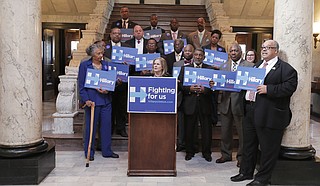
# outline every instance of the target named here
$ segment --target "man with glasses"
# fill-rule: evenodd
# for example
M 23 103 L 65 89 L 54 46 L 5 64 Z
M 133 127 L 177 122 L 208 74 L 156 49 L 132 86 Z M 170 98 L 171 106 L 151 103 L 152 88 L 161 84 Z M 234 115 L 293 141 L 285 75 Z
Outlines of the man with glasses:
M 239 138 L 239 142 L 238 151 L 236 157 L 238 161 L 237 164 L 238 168 L 240 166 L 242 150 L 242 122 L 244 114 L 244 107 L 243 102 L 245 91 L 235 92 L 226 91 L 222 91 L 221 97 L 220 110 L 221 116 L 221 157 L 215 161 L 218 163 L 224 163 L 228 161 L 232 161 L 232 156 L 233 144 L 232 146 L 233 138 L 233 125 L 237 126 L 236 127 Z M 230 60 L 227 62 L 226 67 L 221 68 L 221 70 L 230 71 L 236 71 L 239 66 L 246 66 L 250 67 L 254 65 L 242 59 L 242 53 L 240 45 L 237 43 L 235 43 L 230 46 L 229 52 Z
M 270 183 L 271 175 L 279 155 L 283 134 L 285 129 L 290 123 L 292 115 L 290 108 L 290 99 L 297 87 L 297 71 L 289 64 L 278 58 L 279 48 L 279 44 L 273 40 L 266 40 L 261 47 L 261 55 L 263 60 L 254 65 L 257 68 L 266 68 L 266 75 L 264 79 L 264 84 L 257 87 L 256 93 L 252 100 L 250 97 L 250 91 L 247 91 L 245 98 L 246 102 L 245 107 L 246 112 L 243 125 L 244 138 L 242 160 L 240 167 L 239 174 L 231 177 L 231 181 L 236 182 L 253 179 L 253 176 L 257 157 L 258 147 L 260 145 L 261 154 L 260 167 L 254 178 L 254 180 L 248 184 L 248 186 L 259 185 L 267 185 Z

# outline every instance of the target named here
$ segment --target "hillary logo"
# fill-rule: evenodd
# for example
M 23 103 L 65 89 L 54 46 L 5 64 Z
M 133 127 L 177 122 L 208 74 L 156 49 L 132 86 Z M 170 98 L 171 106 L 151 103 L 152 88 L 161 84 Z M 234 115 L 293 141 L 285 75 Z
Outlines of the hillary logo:
M 204 62 L 214 63 L 213 62 L 215 58 L 213 57 L 215 56 L 214 53 L 211 53 L 205 52 L 206 59 L 205 57 Z
M 112 60 L 117 60 L 115 59 L 120 60 L 124 59 L 123 58 L 124 53 L 123 50 L 119 49 L 112 49 Z
M 186 70 L 184 76 L 184 82 L 188 82 L 195 83 L 197 82 L 197 73 L 196 71 L 192 71 Z
M 146 57 L 140 57 L 142 58 L 137 57 L 136 60 L 136 67 L 139 68 L 146 68 L 147 66 L 148 61 Z
M 92 84 L 92 80 L 93 81 L 93 85 L 98 85 L 99 81 L 100 74 L 93 74 L 92 72 L 88 72 L 87 75 L 86 80 L 86 84 Z
M 226 79 L 226 75 L 220 75 L 220 76 L 219 78 L 219 74 L 213 74 L 213 79 L 215 83 L 214 82 L 214 86 L 217 86 L 217 83 L 219 83 L 221 87 L 224 87 L 226 82 L 227 82 Z
M 249 72 L 245 71 L 244 70 L 244 74 L 242 71 L 238 70 L 237 73 L 236 84 L 239 84 L 237 85 L 241 84 L 242 81 L 242 85 L 247 85 L 247 84 L 249 77 Z
M 141 103 L 145 103 L 146 101 L 147 94 L 146 91 L 146 87 L 140 87 L 139 91 L 140 92 L 136 91 L 136 87 L 130 87 L 130 97 L 129 101 L 132 102 L 136 102 L 136 98 L 139 98 L 140 102 Z

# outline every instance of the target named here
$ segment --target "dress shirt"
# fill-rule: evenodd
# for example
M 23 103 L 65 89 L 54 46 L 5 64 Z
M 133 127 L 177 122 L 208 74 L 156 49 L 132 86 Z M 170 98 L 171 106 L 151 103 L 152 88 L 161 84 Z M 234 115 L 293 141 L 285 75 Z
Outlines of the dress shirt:
M 178 31 L 175 32 L 171 31 L 172 39 L 174 40 L 178 38 Z
M 112 46 L 117 46 L 121 47 L 121 43 L 120 42 L 116 43 L 112 41 L 111 42 Z
M 202 63 L 199 65 L 198 65 L 195 63 L 193 63 L 194 67 L 197 68 L 202 68 Z
M 205 30 L 204 30 L 201 32 L 198 31 L 199 42 L 201 43 L 202 41 L 202 39 L 204 35 Z
M 122 28 L 127 29 L 128 27 L 128 19 L 126 20 L 122 19 Z
M 143 38 L 142 38 L 139 40 L 135 39 L 135 46 L 137 47 L 134 47 L 138 49 L 138 54 L 143 54 L 143 48 L 144 46 L 143 45 L 144 41 L 143 43 Z
M 175 52 L 175 59 L 176 61 L 180 61 L 181 60 L 182 52 L 179 53 L 179 54 Z

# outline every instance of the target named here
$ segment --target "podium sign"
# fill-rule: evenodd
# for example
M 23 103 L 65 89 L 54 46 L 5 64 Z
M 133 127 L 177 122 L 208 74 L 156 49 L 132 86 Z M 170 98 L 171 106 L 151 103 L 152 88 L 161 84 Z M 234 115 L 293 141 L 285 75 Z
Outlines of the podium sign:
M 172 113 L 172 114 L 176 113 L 177 105 L 177 79 L 173 77 L 149 77 L 129 76 L 128 83 L 128 112 L 131 113 Z

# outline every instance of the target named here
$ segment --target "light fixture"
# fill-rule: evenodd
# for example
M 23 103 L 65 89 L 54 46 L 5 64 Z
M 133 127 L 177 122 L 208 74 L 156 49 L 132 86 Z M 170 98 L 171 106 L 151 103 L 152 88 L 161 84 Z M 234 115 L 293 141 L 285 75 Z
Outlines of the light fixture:
M 320 42 L 320 39 L 316 38 L 319 36 L 320 30 L 320 22 L 314 22 L 313 27 L 313 31 L 314 43 L 314 47 L 316 50 L 317 46 L 317 42 Z

